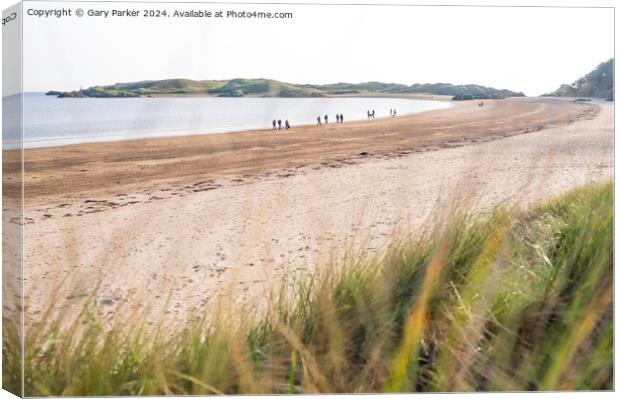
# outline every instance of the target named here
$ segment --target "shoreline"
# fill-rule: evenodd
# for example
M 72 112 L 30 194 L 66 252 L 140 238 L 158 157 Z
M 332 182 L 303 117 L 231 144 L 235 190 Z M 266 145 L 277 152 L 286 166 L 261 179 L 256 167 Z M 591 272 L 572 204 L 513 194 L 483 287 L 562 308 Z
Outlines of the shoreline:
M 43 142 L 62 141 L 64 140 L 54 138 L 38 140 L 24 141 L 23 150 L 50 148 L 57 148 L 76 145 L 96 144 L 112 142 L 126 142 L 146 140 L 153 140 L 165 138 L 179 138 L 217 135 L 222 134 L 236 134 L 250 132 L 273 132 L 273 129 L 258 127 L 241 127 L 239 128 L 217 128 L 207 132 L 199 133 L 192 130 L 191 133 L 183 132 L 179 132 L 178 134 L 162 132 L 154 133 L 144 133 L 144 136 L 130 137 L 123 137 L 122 135 L 129 132 L 119 132 L 111 134 L 108 137 L 104 136 L 93 136 L 87 137 L 93 141 L 77 142 L 67 142 L 54 145 L 46 145 L 26 146 L 26 143 L 34 143 Z M 353 96 L 347 95 L 345 96 L 336 96 L 322 97 L 327 99 L 348 98 L 393 98 L 400 99 L 444 102 L 449 102 L 452 104 L 447 109 L 459 106 L 460 101 L 452 102 L 448 99 L 439 99 L 427 98 L 424 96 L 378 96 L 367 95 Z M 406 113 L 397 116 L 400 118 L 412 116 L 444 109 L 440 109 L 424 110 L 411 113 Z M 346 121 L 343 124 L 389 119 L 386 115 L 372 120 L 366 119 L 354 119 Z M 205 95 L 203 96 L 155 96 L 151 98 L 160 97 L 162 98 L 181 97 L 233 98 L 231 97 L 222 97 Z M 294 125 L 291 129 L 305 128 L 317 125 L 313 123 L 304 124 Z M 276 97 L 252 96 L 249 95 L 243 97 L 252 98 L 278 98 Z M 292 97 L 298 99 L 314 99 L 311 97 Z M 107 100 L 108 98 L 87 97 L 90 99 L 98 99 Z M 6 149 L 10 151 L 21 149 L 19 147 L 13 148 Z M 281 129 L 282 133 L 286 133 L 285 129 Z M 70 141 L 72 138 L 68 138 L 64 141 Z M 118 137 L 114 139 L 110 139 L 110 137 Z M 14 142 L 8 142 L 9 145 Z
M 414 115 L 327 125 L 298 127 L 287 131 L 264 130 L 191 136 L 173 137 L 69 145 L 58 147 L 28 149 L 24 151 L 26 196 L 27 204 L 42 205 L 82 199 L 109 197 L 126 192 L 159 191 L 175 184 L 188 187 L 195 183 L 208 180 L 219 186 L 290 174 L 301 168 L 333 168 L 370 159 L 399 157 L 410 153 L 464 145 L 571 123 L 580 119 L 593 117 L 597 112 L 597 105 L 529 99 L 489 100 L 482 109 L 471 102 L 447 109 L 430 111 Z M 19 191 L 19 176 L 11 172 L 20 168 L 6 161 L 5 196 Z

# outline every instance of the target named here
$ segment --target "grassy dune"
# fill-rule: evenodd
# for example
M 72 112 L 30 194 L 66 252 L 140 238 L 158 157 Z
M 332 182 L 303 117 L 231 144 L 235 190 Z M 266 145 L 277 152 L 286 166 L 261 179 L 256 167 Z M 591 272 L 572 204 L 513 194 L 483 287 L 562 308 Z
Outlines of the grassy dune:
M 439 222 L 431 233 L 414 236 L 395 244 L 381 260 L 358 254 L 294 284 L 277 287 L 266 312 L 218 310 L 211 322 L 195 321 L 182 326 L 145 324 L 137 315 L 118 315 L 117 325 L 104 327 L 97 317 L 100 310 L 93 297 L 85 301 L 81 316 L 73 323 L 44 315 L 38 328 L 26 328 L 25 395 L 122 395 L 262 393 L 548 390 L 613 389 L 613 190 L 610 184 L 584 187 L 529 210 L 500 209 L 484 214 L 455 213 Z M 8 328 L 4 335 L 4 385 L 10 389 L 19 387 L 17 340 Z
M 49 91 L 47 95 L 56 95 L 60 97 L 136 97 L 148 95 L 156 96 L 163 95 L 214 95 L 226 97 L 258 96 L 277 97 L 320 97 L 336 95 L 363 95 L 412 94 L 416 93 L 457 96 L 461 99 L 478 98 L 502 98 L 516 96 L 523 96 L 523 94 L 504 89 L 497 89 L 473 84 L 461 85 L 454 85 L 446 83 L 404 85 L 393 83 L 369 82 L 356 84 L 346 83 L 341 83 L 322 85 L 295 84 L 269 79 L 242 79 L 238 78 L 229 80 L 207 80 L 173 79 L 154 81 L 143 81 L 91 87 L 77 91 L 65 92 Z

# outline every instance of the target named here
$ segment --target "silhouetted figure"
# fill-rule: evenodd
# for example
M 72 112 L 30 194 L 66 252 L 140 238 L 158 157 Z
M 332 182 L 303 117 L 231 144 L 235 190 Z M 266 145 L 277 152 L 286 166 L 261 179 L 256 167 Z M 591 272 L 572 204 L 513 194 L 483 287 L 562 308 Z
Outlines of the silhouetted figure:
M 393 112 L 392 117 L 395 117 L 396 115 L 396 109 L 394 109 Z
M 282 124 L 281 118 L 280 120 L 279 118 L 277 122 L 278 126 L 278 130 L 281 130 Z
M 370 119 L 371 117 L 371 115 L 370 110 L 367 110 L 367 118 Z
M 340 123 L 343 123 L 343 114 L 340 114 Z
M 285 129 L 290 129 L 290 125 L 288 120 L 289 119 L 285 120 Z
M 322 123 L 321 122 L 321 118 L 319 115 L 317 118 L 317 124 L 319 127 Z
M 324 120 L 325 124 L 328 124 L 328 115 L 327 114 L 324 116 Z
M 276 128 L 276 123 L 277 123 L 275 119 L 272 121 L 272 129 L 275 130 Z
M 339 114 L 336 114 L 336 123 L 340 123 L 340 118 Z
M 392 116 L 392 111 L 393 113 L 392 109 L 389 110 L 390 116 Z
M 372 110 L 372 111 L 371 115 L 374 120 L 375 117 L 375 110 Z

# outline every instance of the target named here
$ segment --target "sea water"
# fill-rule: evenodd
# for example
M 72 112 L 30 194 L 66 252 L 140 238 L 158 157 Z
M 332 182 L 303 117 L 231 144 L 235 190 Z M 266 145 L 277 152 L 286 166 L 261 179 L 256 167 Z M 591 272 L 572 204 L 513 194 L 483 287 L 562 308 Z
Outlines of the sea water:
M 318 98 L 271 98 L 177 97 L 129 98 L 59 98 L 41 93 L 26 93 L 23 97 L 24 121 L 23 145 L 27 148 L 57 146 L 71 144 L 158 137 L 221 133 L 258 129 L 271 129 L 273 119 L 288 120 L 292 127 L 317 123 L 317 117 L 327 115 L 330 123 L 336 122 L 336 114 L 342 114 L 345 122 L 367 119 L 367 112 L 374 110 L 376 118 L 389 117 L 390 109 L 396 109 L 397 115 L 401 116 L 450 107 L 450 102 L 412 99 L 364 97 Z M 5 125 L 3 139 L 5 146 L 18 146 L 18 120 Z M 5 115 L 9 116 L 20 96 L 3 98 Z

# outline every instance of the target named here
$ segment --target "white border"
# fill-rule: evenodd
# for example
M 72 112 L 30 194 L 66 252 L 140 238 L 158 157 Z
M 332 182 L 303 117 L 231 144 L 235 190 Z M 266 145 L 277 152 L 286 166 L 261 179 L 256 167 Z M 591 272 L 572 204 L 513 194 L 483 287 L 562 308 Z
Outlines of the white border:
M 327 0 L 309 1 L 292 0 L 288 1 L 276 0 L 266 0 L 262 2 L 250 0 L 240 1 L 218 0 L 222 3 L 284 3 L 297 4 L 304 3 L 333 4 L 370 4 L 393 5 L 461 5 L 492 6 L 525 6 L 540 7 L 544 6 L 559 7 L 615 7 L 616 2 L 611 0 L 546 0 L 542 1 L 526 0 L 446 0 L 442 1 L 434 0 L 424 0 L 420 1 L 408 0 L 376 0 L 372 1 L 366 0 Z M 491 399 L 498 398 L 506 399 L 525 398 L 537 399 L 542 398 L 569 398 L 573 399 L 598 398 L 611 398 L 616 396 L 615 392 L 581 392 L 559 393 L 545 393 L 534 392 L 530 393 L 482 393 L 460 394 L 455 393 L 443 394 L 426 394 L 435 398 L 475 398 L 482 397 Z M 329 394 L 319 396 L 323 398 L 356 399 L 361 395 L 333 395 Z M 0 0 L 0 6 L 3 10 L 16 3 L 16 0 Z M 242 396 L 249 399 L 276 398 L 280 395 L 264 395 L 262 396 Z M 617 210 L 619 194 L 618 185 L 614 185 L 615 192 L 614 205 Z M 11 394 L 5 391 L 0 391 L 0 399 L 15 398 Z M 615 290 L 614 297 L 615 304 L 620 303 L 620 296 L 618 290 Z M 619 342 L 619 330 L 615 328 L 614 335 L 615 343 Z M 421 394 L 397 394 L 398 397 L 407 398 Z M 380 398 L 387 395 L 380 395 L 368 394 L 363 397 Z M 618 236 L 614 236 L 614 252 L 618 247 Z M 618 388 L 618 373 L 615 371 L 614 386 Z M 618 142 L 614 139 L 614 154 L 618 153 Z M 614 353 L 614 364 L 618 366 L 618 351 Z M 618 231 L 618 219 L 615 217 L 614 224 L 615 231 Z M 615 29 L 615 47 L 618 42 L 618 33 Z M 617 320 L 617 307 L 614 307 L 614 319 Z M 184 3 L 180 0 L 170 0 L 171 3 Z M 618 171 L 618 164 L 614 163 L 614 172 Z M 185 398 L 176 396 L 166 396 L 165 398 Z M 614 122 L 617 111 L 614 106 Z M 615 76 L 617 76 L 617 63 L 616 67 Z M 2 120 L 0 114 L 0 125 Z M 2 256 L 0 251 L 0 261 Z

